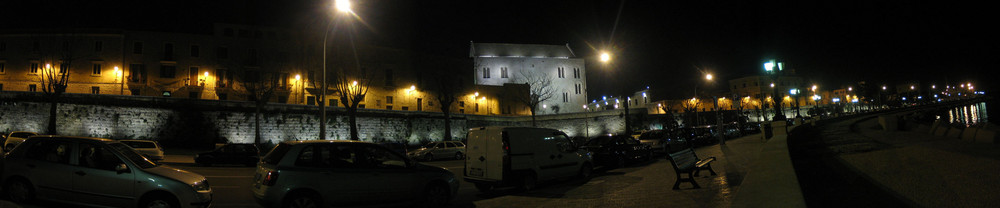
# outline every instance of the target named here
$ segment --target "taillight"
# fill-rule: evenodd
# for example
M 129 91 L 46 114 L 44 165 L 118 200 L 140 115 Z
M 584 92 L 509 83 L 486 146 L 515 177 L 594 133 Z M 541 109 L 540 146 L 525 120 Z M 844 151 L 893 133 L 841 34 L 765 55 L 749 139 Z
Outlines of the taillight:
M 278 179 L 278 172 L 276 171 L 268 171 L 266 174 L 262 183 L 263 185 L 272 186 L 275 184 Z

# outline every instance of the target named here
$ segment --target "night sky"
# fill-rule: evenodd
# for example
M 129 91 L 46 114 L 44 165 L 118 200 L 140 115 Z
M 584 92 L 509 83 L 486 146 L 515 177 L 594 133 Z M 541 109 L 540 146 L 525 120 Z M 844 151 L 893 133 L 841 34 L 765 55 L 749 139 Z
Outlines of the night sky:
M 947 2 L 877 1 L 790 2 L 764 1 L 599 1 L 592 0 L 558 1 L 429 1 L 364 0 L 355 2 L 355 11 L 369 26 L 357 25 L 368 43 L 410 49 L 416 52 L 464 58 L 468 56 L 469 41 L 498 43 L 569 44 L 579 57 L 595 60 L 598 49 L 613 48 L 616 63 L 611 68 L 589 60 L 587 68 L 590 98 L 626 90 L 654 89 L 654 99 L 673 99 L 691 97 L 694 87 L 716 89 L 727 87 L 725 81 L 706 86 L 700 71 L 713 72 L 719 81 L 760 73 L 765 59 L 781 59 L 801 76 L 825 89 L 839 88 L 856 81 L 876 83 L 967 81 L 981 83 L 982 89 L 999 89 L 986 81 L 998 77 L 991 72 L 1000 65 L 1000 46 L 995 26 L 1000 18 L 986 5 L 959 4 Z M 138 3 L 111 1 L 33 1 L 0 3 L 0 21 L 5 28 L 122 27 L 149 30 L 179 31 L 210 28 L 210 22 L 220 22 L 282 26 L 322 25 L 325 10 L 324 1 L 159 1 Z

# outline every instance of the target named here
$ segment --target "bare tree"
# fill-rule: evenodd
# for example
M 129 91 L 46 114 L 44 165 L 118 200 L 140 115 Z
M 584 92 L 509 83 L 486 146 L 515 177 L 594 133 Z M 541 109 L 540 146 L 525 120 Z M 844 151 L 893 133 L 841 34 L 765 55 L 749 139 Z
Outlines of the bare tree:
M 252 101 L 255 105 L 254 119 L 255 131 L 254 144 L 260 144 L 261 140 L 260 127 L 261 111 L 270 99 L 274 96 L 282 78 L 276 72 L 264 72 L 256 70 L 247 69 L 237 75 L 238 81 L 237 91 L 247 98 L 247 100 Z
M 447 141 L 452 139 L 451 128 L 451 120 L 452 106 L 458 101 L 461 96 L 460 94 L 466 91 L 468 87 L 465 81 L 469 76 L 463 72 L 465 68 L 462 66 L 468 66 L 466 62 L 453 61 L 443 57 L 420 57 L 417 60 L 423 70 L 427 72 L 420 76 L 426 76 L 430 82 L 427 86 L 430 90 L 436 93 L 435 98 L 439 104 L 438 107 L 441 111 L 444 117 L 444 129 L 443 140 Z
M 677 123 L 675 119 L 676 119 L 672 111 L 673 111 L 672 106 L 670 103 L 666 101 L 660 104 L 659 105 L 660 109 L 664 111 L 665 113 L 665 120 L 669 121 L 667 126 L 665 127 L 669 129 L 673 129 L 677 127 Z
M 368 76 L 372 75 L 365 70 L 357 69 L 358 68 L 350 69 L 341 66 L 334 76 L 336 93 L 339 97 L 341 102 L 346 109 L 349 118 L 350 132 L 350 140 L 359 140 L 357 125 L 357 110 L 361 102 L 363 102 L 371 84 L 372 79 Z
M 528 85 L 529 90 L 527 94 L 520 93 L 509 96 L 517 102 L 524 104 L 529 108 L 532 119 L 532 126 L 537 126 L 536 119 L 536 111 L 539 104 L 552 98 L 555 94 L 555 90 L 552 85 L 552 81 L 548 75 L 544 73 L 528 71 L 520 71 L 521 76 L 513 81 L 516 83 L 524 83 Z
M 684 117 L 691 117 L 695 122 L 693 123 L 697 123 L 698 121 L 697 115 L 698 101 L 698 100 L 693 98 L 689 100 L 685 100 L 681 103 L 681 107 L 684 109 L 686 116 Z M 687 122 L 684 123 L 687 124 Z
M 37 38 L 33 44 L 37 46 L 36 54 L 41 62 L 36 64 L 32 70 L 38 70 L 39 81 L 43 93 L 49 98 L 50 106 L 48 124 L 46 132 L 49 134 L 58 134 L 57 129 L 57 118 L 58 98 L 66 92 L 72 70 L 73 62 L 80 58 L 76 53 L 75 47 L 78 45 L 79 39 L 78 35 L 72 33 L 68 34 L 47 36 L 51 38 Z M 51 65 L 59 63 L 57 68 Z

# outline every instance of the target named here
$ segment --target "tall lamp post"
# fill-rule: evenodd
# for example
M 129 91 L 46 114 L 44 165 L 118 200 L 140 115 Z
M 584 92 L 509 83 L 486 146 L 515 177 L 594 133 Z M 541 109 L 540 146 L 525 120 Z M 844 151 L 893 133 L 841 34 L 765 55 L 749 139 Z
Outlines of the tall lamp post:
M 629 116 L 630 115 L 629 108 L 630 98 L 629 96 L 625 96 L 626 98 L 626 102 L 624 102 L 624 115 L 625 133 L 627 136 L 631 136 L 631 124 Z M 608 65 L 612 64 L 611 61 L 611 54 L 606 51 L 601 53 L 599 58 L 601 62 Z
M 320 102 L 320 128 L 319 139 L 324 140 L 326 139 L 326 109 L 327 101 L 326 97 L 327 92 L 326 91 L 328 86 L 327 83 L 327 59 L 327 41 L 330 30 L 333 23 L 332 19 L 328 22 L 323 39 L 323 49 L 322 68 L 323 70 L 321 83 Z M 335 9 L 341 13 L 345 13 L 349 14 L 354 12 L 351 9 L 351 3 L 347 0 L 335 0 Z

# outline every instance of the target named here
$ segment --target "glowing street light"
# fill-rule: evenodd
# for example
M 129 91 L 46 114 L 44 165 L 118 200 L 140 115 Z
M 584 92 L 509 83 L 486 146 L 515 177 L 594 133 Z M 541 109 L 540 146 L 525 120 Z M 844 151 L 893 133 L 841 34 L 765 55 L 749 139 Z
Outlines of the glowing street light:
M 335 7 L 338 11 L 348 13 L 353 13 L 350 1 L 346 0 L 336 0 L 335 3 Z
M 705 79 L 708 80 L 713 80 L 713 75 L 711 74 L 706 74 L 706 75 Z
M 324 31 L 323 42 L 322 49 L 323 47 L 322 68 L 323 72 L 322 74 L 320 98 L 322 100 L 326 100 L 327 88 L 327 72 L 326 68 L 327 60 L 326 62 L 327 54 L 327 41 L 331 28 L 333 24 L 333 20 L 329 20 L 327 26 Z M 326 139 L 326 107 L 327 103 L 323 102 L 319 109 L 320 111 L 320 126 L 319 139 L 324 140 Z M 335 0 L 334 5 L 336 10 L 342 13 L 353 14 L 351 7 L 351 3 L 347 0 Z M 357 81 L 354 81 L 352 85 L 356 85 Z
M 599 57 L 601 62 L 602 62 L 606 63 L 610 61 L 611 57 L 609 53 L 607 52 L 602 52 Z

